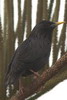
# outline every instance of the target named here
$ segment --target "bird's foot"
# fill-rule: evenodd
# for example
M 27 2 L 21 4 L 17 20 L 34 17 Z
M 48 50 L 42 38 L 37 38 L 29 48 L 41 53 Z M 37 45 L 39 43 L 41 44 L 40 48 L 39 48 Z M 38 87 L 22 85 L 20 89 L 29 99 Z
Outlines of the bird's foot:
M 36 78 L 40 77 L 39 73 L 32 70 L 30 70 L 34 75 L 34 79 L 38 79 Z
M 24 87 L 21 87 L 19 90 L 19 94 L 22 95 L 24 94 Z
M 19 94 L 22 95 L 24 94 L 24 89 L 22 79 L 20 77 L 19 82 Z

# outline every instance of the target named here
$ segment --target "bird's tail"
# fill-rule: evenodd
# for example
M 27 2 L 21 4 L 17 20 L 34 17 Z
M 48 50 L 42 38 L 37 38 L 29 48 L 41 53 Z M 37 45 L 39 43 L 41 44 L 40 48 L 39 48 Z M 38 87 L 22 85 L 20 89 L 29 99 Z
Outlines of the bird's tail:
M 13 73 L 11 72 L 11 66 L 12 66 L 12 63 L 15 56 L 16 52 L 14 53 L 13 57 L 12 57 L 11 62 L 9 63 L 8 68 L 6 74 L 5 74 L 5 85 L 8 86 L 10 84 L 14 83 L 15 78 L 17 77 L 15 75 L 13 76 Z M 15 77 L 14 77 L 15 76 Z
M 9 75 L 11 74 L 7 74 L 7 76 L 5 78 L 5 84 L 6 88 L 7 86 L 12 84 L 14 80 L 14 76 L 13 78 Z
M 5 86 L 7 86 L 15 83 L 18 78 L 18 76 L 16 75 L 12 75 L 14 74 L 9 73 L 6 78 L 5 81 Z
M 10 73 L 9 73 L 6 78 L 5 81 L 6 94 L 7 97 L 11 96 L 10 95 L 10 89 L 13 90 L 14 88 L 15 77 L 11 76 Z M 7 91 L 8 89 L 8 93 Z

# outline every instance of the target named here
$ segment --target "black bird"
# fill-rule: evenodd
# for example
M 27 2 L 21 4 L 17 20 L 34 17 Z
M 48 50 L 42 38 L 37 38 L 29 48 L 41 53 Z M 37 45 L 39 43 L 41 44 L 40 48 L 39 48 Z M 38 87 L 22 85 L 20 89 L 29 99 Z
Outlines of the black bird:
M 63 23 L 65 22 L 56 22 L 56 23 L 44 20 L 42 21 L 35 26 L 30 35 L 25 41 L 21 43 L 21 44 L 17 49 L 15 52 L 13 57 L 8 67 L 7 73 L 6 76 L 6 85 L 10 84 L 14 84 L 16 81 L 17 80 L 21 77 L 19 76 L 27 76 L 32 74 L 38 71 L 48 62 L 50 53 L 51 46 L 52 34 L 54 28 L 58 25 Z

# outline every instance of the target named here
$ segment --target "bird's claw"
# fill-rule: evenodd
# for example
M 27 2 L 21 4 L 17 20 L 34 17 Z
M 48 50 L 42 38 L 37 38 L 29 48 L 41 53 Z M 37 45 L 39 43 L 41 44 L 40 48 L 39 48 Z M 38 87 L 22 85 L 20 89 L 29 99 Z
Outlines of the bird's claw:
M 34 75 L 34 79 L 38 79 L 36 78 L 40 77 L 39 73 L 32 70 L 30 70 Z

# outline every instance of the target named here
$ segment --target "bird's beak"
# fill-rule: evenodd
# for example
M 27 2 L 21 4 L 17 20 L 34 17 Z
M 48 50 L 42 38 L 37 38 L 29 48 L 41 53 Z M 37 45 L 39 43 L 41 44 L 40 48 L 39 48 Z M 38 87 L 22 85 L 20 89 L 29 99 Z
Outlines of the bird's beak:
M 67 22 L 55 22 L 55 24 L 56 26 L 62 24 Z
M 52 27 L 53 28 L 54 28 L 61 24 L 66 23 L 65 21 L 63 22 L 56 22 L 50 26 Z

